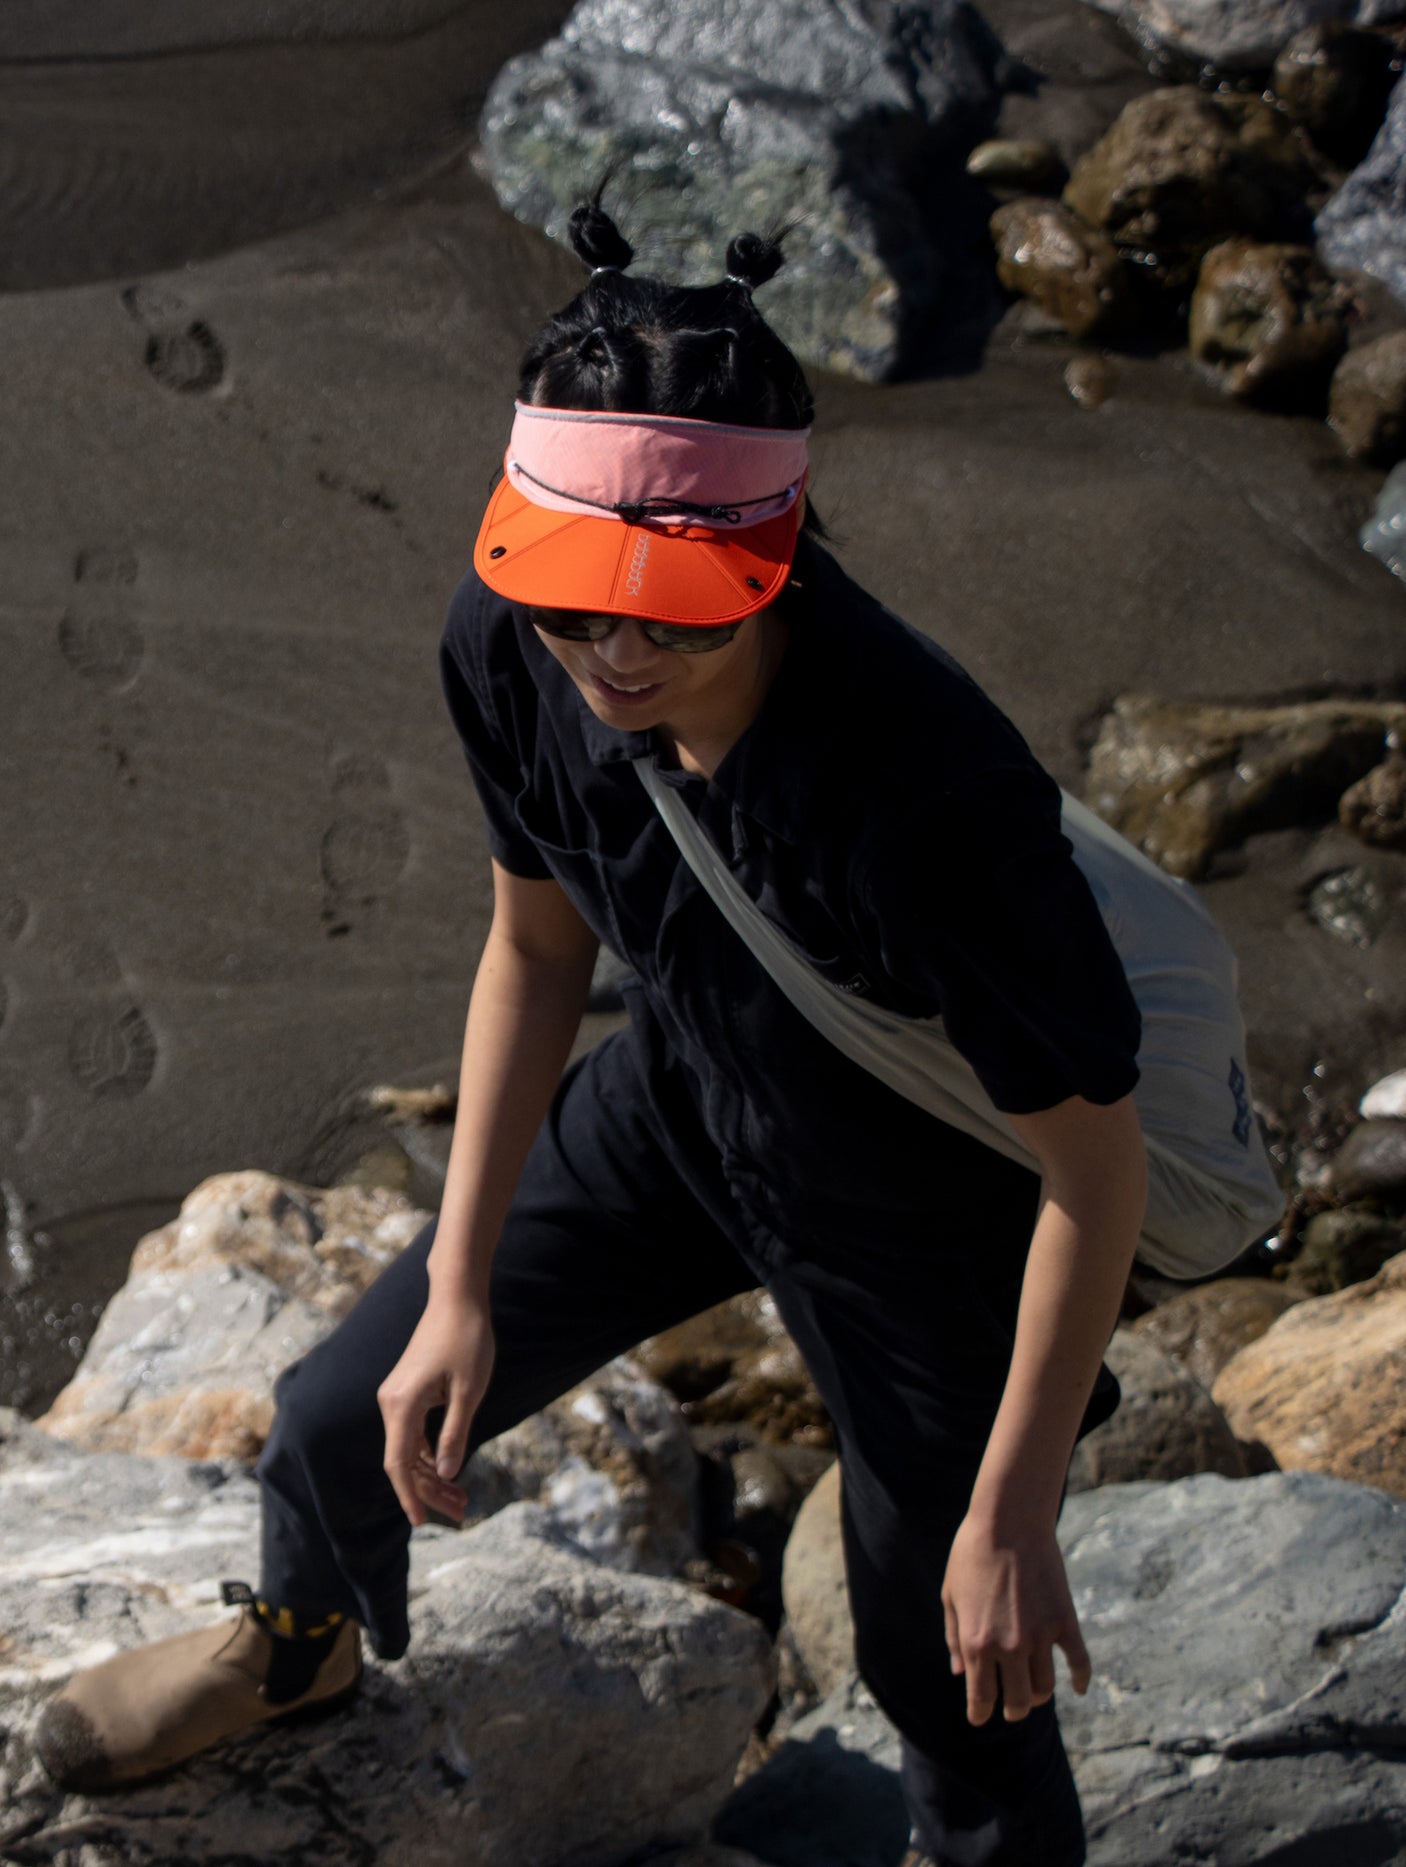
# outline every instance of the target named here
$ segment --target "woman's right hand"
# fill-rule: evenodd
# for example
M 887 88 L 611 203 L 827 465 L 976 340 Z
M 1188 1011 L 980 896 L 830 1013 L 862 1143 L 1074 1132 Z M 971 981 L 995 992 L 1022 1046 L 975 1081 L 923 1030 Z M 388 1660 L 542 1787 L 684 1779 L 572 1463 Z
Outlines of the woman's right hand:
M 460 1523 L 468 1505 L 465 1491 L 455 1481 L 465 1461 L 470 1428 L 493 1369 L 494 1339 L 486 1304 L 470 1297 L 433 1294 L 402 1356 L 377 1392 L 386 1434 L 384 1468 L 412 1527 L 423 1524 L 430 1510 Z M 429 1413 L 440 1407 L 446 1412 L 435 1448 L 430 1445 L 426 1424 Z

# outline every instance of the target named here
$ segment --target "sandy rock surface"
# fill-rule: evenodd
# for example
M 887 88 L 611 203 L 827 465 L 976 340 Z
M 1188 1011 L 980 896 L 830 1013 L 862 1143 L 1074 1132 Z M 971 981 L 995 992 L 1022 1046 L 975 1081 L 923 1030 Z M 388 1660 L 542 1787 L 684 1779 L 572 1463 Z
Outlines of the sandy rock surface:
M 1110 1484 L 1183 1478 L 1208 1470 L 1234 1479 L 1246 1476 L 1245 1459 L 1225 1418 L 1199 1380 L 1147 1336 L 1122 1327 L 1115 1332 L 1104 1357 L 1122 1387 L 1122 1400 L 1114 1416 L 1083 1439 L 1075 1450 L 1067 1480 L 1070 1494 Z
M 1230 1360 L 1217 1378 L 1212 1392 L 1239 1438 L 1264 1442 L 1281 1467 L 1328 1473 L 1406 1497 L 1406 1400 L 1400 1376 L 1406 1348 L 1406 1253 L 1395 1256 L 1370 1280 L 1294 1306 L 1265 1334 Z
M 0 1453 L 0 1595 L 7 1638 L 1 1659 L 0 1856 L 20 1863 L 63 1859 L 81 1867 L 257 1858 L 262 1863 L 452 1867 L 470 1853 L 484 1867 L 604 1867 L 701 1838 L 770 1689 L 769 1643 L 756 1623 L 680 1585 L 604 1569 L 552 1542 L 541 1513 L 523 1504 L 471 1532 L 421 1531 L 412 1543 L 412 1656 L 392 1666 L 371 1665 L 362 1698 L 338 1720 L 228 1745 L 160 1782 L 113 1799 L 64 1797 L 49 1786 L 26 1736 L 43 1698 L 70 1670 L 140 1641 L 200 1624 L 216 1613 L 218 1577 L 247 1570 L 257 1543 L 254 1483 L 232 1466 L 77 1452 L 5 1415 Z
M 690 1425 L 742 1424 L 772 1443 L 829 1447 L 833 1437 L 829 1419 L 799 1351 L 780 1318 L 769 1292 L 760 1290 L 740 1295 L 641 1344 L 635 1356 L 647 1372 L 676 1396 Z
M 1222 1278 L 1174 1294 L 1129 1325 L 1131 1333 L 1150 1341 L 1179 1363 L 1208 1393 L 1219 1372 L 1239 1350 L 1264 1333 L 1298 1298 L 1281 1283 L 1262 1278 Z
M 256 1172 L 219 1175 L 194 1189 L 177 1219 L 143 1239 L 134 1255 L 128 1280 L 110 1302 L 76 1373 L 39 1422 L 48 1430 L 86 1449 L 251 1460 L 261 1451 L 273 1418 L 272 1386 L 278 1374 L 322 1339 L 429 1219 L 401 1194 L 356 1187 L 317 1190 Z

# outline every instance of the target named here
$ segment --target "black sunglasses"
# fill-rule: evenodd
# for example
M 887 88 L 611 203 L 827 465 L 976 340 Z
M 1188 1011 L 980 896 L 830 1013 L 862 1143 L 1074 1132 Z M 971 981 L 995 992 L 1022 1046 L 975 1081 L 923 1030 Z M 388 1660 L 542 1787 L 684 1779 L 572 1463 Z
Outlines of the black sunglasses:
M 669 651 L 688 654 L 710 652 L 729 643 L 743 624 L 739 622 L 711 625 L 680 625 L 645 619 L 637 619 L 645 638 L 655 646 Z M 527 614 L 534 627 L 548 635 L 571 642 L 598 642 L 608 637 L 625 618 L 618 616 L 586 614 L 564 611 L 529 608 Z

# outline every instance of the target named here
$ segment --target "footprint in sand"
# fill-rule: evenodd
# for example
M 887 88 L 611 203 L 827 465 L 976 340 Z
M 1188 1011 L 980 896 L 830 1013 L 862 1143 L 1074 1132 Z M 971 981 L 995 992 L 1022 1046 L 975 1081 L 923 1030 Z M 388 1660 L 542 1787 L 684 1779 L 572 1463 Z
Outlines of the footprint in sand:
M 330 910 L 352 902 L 370 903 L 397 883 L 408 861 L 411 845 L 406 818 L 390 797 L 391 779 L 383 763 L 372 755 L 354 752 L 337 758 L 333 764 L 333 789 L 340 807 L 320 844 L 320 866 Z
M 158 1041 L 140 1006 L 133 999 L 92 1006 L 79 1013 L 69 1032 L 68 1062 L 71 1075 L 80 1087 L 96 1098 L 131 1097 L 145 1089 L 153 1077 L 159 1053 Z
M 150 374 L 165 387 L 181 394 L 207 394 L 219 387 L 226 375 L 225 347 L 205 320 L 187 317 L 187 308 L 178 294 L 148 285 L 137 285 L 122 292 L 122 301 L 129 314 L 149 331 L 143 359 Z
M 15 1071 L 0 1072 L 0 1158 L 21 1146 L 29 1136 L 37 1109 L 37 1103 L 22 1077 Z
M 28 922 L 29 910 L 27 902 L 18 895 L 0 893 L 0 940 L 13 945 L 19 938 Z
M 104 692 L 123 691 L 134 683 L 145 654 L 145 640 L 131 612 L 133 600 L 129 593 L 137 578 L 138 562 L 135 554 L 125 547 L 97 546 L 79 550 L 74 563 L 75 594 L 58 627 L 59 650 L 71 668 Z

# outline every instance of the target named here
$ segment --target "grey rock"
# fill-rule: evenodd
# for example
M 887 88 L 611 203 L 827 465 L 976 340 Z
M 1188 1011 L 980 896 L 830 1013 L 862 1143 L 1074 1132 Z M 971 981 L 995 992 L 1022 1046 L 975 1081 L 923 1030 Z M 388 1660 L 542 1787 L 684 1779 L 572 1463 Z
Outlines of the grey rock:
M 1060 1528 L 1070 1582 L 1096 1669 L 1088 1696 L 1061 1700 L 1061 1718 L 1089 1823 L 1091 1867 L 1169 1867 L 1182 1862 L 1387 1862 L 1406 1846 L 1406 1701 L 1400 1655 L 1406 1631 L 1406 1509 L 1377 1491 L 1313 1474 L 1276 1473 L 1235 1484 L 1208 1474 L 1158 1488 L 1116 1487 L 1070 1500 Z
M 1101 11 L 1111 14 L 1148 52 L 1227 70 L 1267 68 L 1294 34 L 1310 26 L 1330 21 L 1367 26 L 1399 18 L 1406 9 L 1399 0 L 1086 0 Z
M 1121 1327 L 1115 1333 L 1104 1358 L 1122 1386 L 1122 1401 L 1114 1416 L 1080 1442 L 1071 1461 L 1067 1488 L 1071 1495 L 1100 1486 L 1145 1480 L 1171 1480 L 1209 1471 L 1237 1479 L 1246 1476 L 1245 1458 L 1223 1415 L 1199 1380 L 1147 1336 Z
M 1351 1131 L 1333 1160 L 1332 1175 L 1335 1190 L 1343 1201 L 1371 1198 L 1394 1200 L 1406 1199 L 1406 1120 L 1380 1118 L 1365 1121 Z
M 1318 249 L 1325 262 L 1334 268 L 1361 270 L 1385 282 L 1398 300 L 1406 302 L 1406 87 L 1398 83 L 1391 95 L 1385 120 L 1365 158 L 1319 212 L 1315 224 Z
M 594 1559 L 615 1567 L 662 1575 L 678 1575 L 697 1554 L 698 1462 L 676 1401 L 635 1363 L 623 1356 L 558 1401 L 479 1448 L 464 1471 L 469 1520 L 480 1520 L 516 1501 L 537 1502 L 549 1514 L 555 1535 Z
M 1331 816 L 1344 789 L 1378 763 L 1388 734 L 1406 725 L 1406 707 L 1390 702 L 1321 701 L 1281 707 L 1167 706 L 1145 696 L 1123 696 L 1104 719 L 1090 755 L 1085 795 L 1088 804 L 1173 874 L 1194 878 L 1206 874 L 1217 851 L 1236 847 L 1250 834 Z
M 1087 1818 L 1090 1867 L 1185 1867 L 1193 1861 L 1244 1867 L 1272 1860 L 1322 1867 L 1384 1867 L 1406 1848 L 1406 1689 L 1400 1657 L 1406 1630 L 1406 1507 L 1371 1488 L 1295 1472 L 1235 1482 L 1207 1474 L 1172 1483 L 1112 1485 L 1068 1500 L 1059 1532 L 1075 1602 L 1095 1666 L 1088 1696 L 1060 1695 L 1060 1715 Z M 795 1727 L 768 1764 L 734 1792 L 714 1832 L 786 1867 L 888 1867 L 900 1855 L 896 1735 L 852 1678 Z M 858 1830 L 845 1824 L 856 1807 L 865 1813 Z
M 862 1684 L 852 1675 L 841 1681 L 815 1710 L 798 1720 L 768 1762 L 735 1790 L 713 1828 L 717 1840 L 754 1851 L 776 1867 L 892 1867 L 901 1858 L 908 1835 L 908 1822 L 898 1782 L 899 1742 L 897 1734 Z
M 854 1670 L 854 1634 L 849 1608 L 841 1527 L 841 1471 L 837 1463 L 816 1485 L 801 1508 L 786 1546 L 782 1574 L 782 1593 L 792 1641 L 809 1676 L 822 1696 L 827 1695 Z
M 1261 404 L 1301 408 L 1321 405 L 1327 382 L 1346 346 L 1347 296 L 1320 265 L 1309 247 L 1234 239 L 1217 245 L 1203 258 L 1191 302 L 1188 340 L 1193 356 L 1213 369 L 1224 392 Z
M 767 316 L 803 359 L 872 380 L 891 374 L 905 356 L 913 329 L 962 297 L 987 315 L 993 288 L 953 221 L 966 150 L 994 124 L 1000 54 L 995 38 L 959 0 L 917 9 L 882 0 L 861 7 L 783 0 L 742 9 L 726 0 L 690 0 L 662 9 L 640 0 L 581 0 L 561 33 L 539 52 L 509 61 L 490 91 L 481 122 L 482 160 L 502 204 L 518 217 L 561 238 L 570 211 L 613 164 L 626 164 L 632 228 L 657 220 L 669 229 L 670 248 L 658 268 L 701 283 L 720 279 L 728 240 L 743 229 L 794 223 L 786 269 L 764 297 Z M 945 244 L 933 242 L 933 214 L 948 224 Z M 641 270 L 659 263 L 642 249 Z
M 40 1703 L 69 1670 L 121 1647 L 208 1621 L 218 1576 L 246 1568 L 257 1542 L 255 1484 L 237 1467 L 74 1451 L 6 1415 L 0 1426 L 0 1622 L 8 1636 L 1 1665 L 0 1854 L 11 1858 L 7 1837 L 37 1859 L 61 1858 L 76 1867 L 108 1867 L 117 1860 L 207 1863 L 256 1858 L 262 1867 L 374 1860 L 385 1867 L 450 1867 L 470 1854 L 481 1867 L 606 1867 L 701 1840 L 771 1687 L 769 1644 L 759 1624 L 677 1584 L 603 1568 L 559 1545 L 543 1512 L 518 1504 L 473 1531 L 423 1530 L 411 1545 L 412 1653 L 401 1663 L 371 1666 L 363 1696 L 330 1724 L 279 1730 L 213 1751 L 165 1780 L 124 1793 L 120 1803 L 61 1796 L 46 1782 L 28 1739 Z
M 1335 370 L 1330 388 L 1329 422 L 1350 456 L 1389 468 L 1406 452 L 1406 331 L 1389 333 L 1349 350 Z

